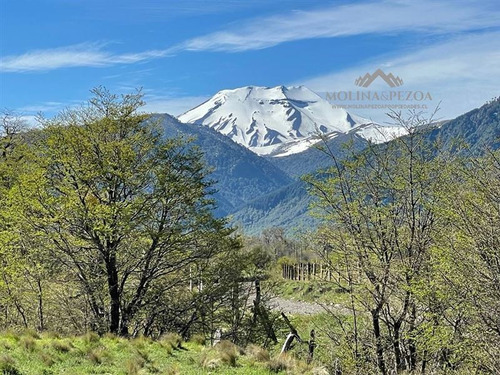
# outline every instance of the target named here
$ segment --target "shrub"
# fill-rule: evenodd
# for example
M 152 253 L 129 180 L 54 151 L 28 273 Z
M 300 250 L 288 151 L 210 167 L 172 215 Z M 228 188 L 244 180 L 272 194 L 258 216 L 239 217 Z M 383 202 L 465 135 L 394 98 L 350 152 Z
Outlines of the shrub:
M 5 375 L 22 375 L 22 373 L 16 368 L 14 360 L 8 355 L 2 354 L 4 355 L 0 355 L 0 374 Z
M 40 339 L 40 335 L 39 334 L 36 330 L 32 329 L 27 329 L 23 331 L 23 336 L 32 337 L 30 338 L 36 339 Z
M 138 336 L 131 341 L 132 345 L 138 349 L 143 349 L 153 341 L 149 338 L 144 336 Z
M 161 374 L 164 375 L 180 375 L 180 372 L 178 368 L 176 367 L 169 367 Z
M 236 352 L 232 351 L 226 351 L 228 352 L 224 352 L 220 353 L 220 358 L 222 362 L 232 367 L 235 367 L 236 365 L 237 360 L 238 356 Z
M 43 363 L 47 366 L 49 367 L 53 365 L 55 362 L 53 356 L 45 352 L 41 352 L 40 354 L 40 358 Z
M 221 341 L 214 347 L 217 351 L 220 359 L 222 363 L 226 364 L 232 367 L 236 366 L 236 363 L 238 356 L 241 352 L 237 346 L 231 342 L 226 340 Z
M 181 348 L 182 346 L 182 339 L 180 335 L 176 333 L 168 333 L 166 334 L 161 336 L 160 341 L 163 342 L 167 342 L 171 344 L 173 348 Z
M 66 353 L 70 351 L 73 347 L 73 346 L 70 342 L 64 341 L 53 341 L 52 344 L 52 348 L 57 351 L 59 352 Z
M 212 350 L 207 350 L 203 352 L 202 351 L 200 358 L 200 365 L 204 368 L 210 370 L 214 370 L 218 368 L 221 364 L 221 362 L 220 358 L 216 358 L 214 355 L 214 351 Z
M 206 340 L 205 335 L 199 334 L 194 334 L 190 339 L 191 342 L 200 345 L 205 345 Z
M 145 364 L 145 360 L 141 357 L 137 356 L 136 357 L 128 359 L 126 363 L 126 371 L 127 375 L 137 375 L 142 368 L 143 368 Z
M 33 337 L 31 336 L 23 336 L 20 341 L 21 346 L 26 350 L 31 352 L 35 350 L 36 344 L 36 343 Z
M 83 339 L 84 343 L 89 344 L 96 343 L 100 341 L 100 336 L 93 332 L 87 332 L 83 337 Z
M 268 351 L 265 349 L 255 345 L 251 344 L 246 349 L 247 355 L 248 355 L 256 361 L 259 362 L 266 362 L 270 360 L 270 356 Z
M 278 373 L 279 372 L 284 371 L 288 371 L 292 370 L 295 366 L 295 362 L 293 358 L 291 356 L 284 354 L 280 354 L 280 355 L 270 360 L 267 364 L 267 368 L 272 372 Z
M 101 347 L 101 348 L 92 349 L 88 354 L 88 357 L 90 361 L 96 364 L 101 364 L 105 358 L 109 357 L 109 353 L 105 350 L 107 349 Z

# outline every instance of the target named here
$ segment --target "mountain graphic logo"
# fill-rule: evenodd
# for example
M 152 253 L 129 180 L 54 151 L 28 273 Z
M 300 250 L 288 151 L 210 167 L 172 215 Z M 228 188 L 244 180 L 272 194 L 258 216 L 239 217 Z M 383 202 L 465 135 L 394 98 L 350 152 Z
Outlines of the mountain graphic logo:
M 399 77 L 392 74 L 393 73 L 385 74 L 381 69 L 377 69 L 373 74 L 367 73 L 363 76 L 358 77 L 355 81 L 355 85 L 362 87 L 369 87 L 374 80 L 379 77 L 383 79 L 390 87 L 398 87 L 403 84 L 403 80 Z

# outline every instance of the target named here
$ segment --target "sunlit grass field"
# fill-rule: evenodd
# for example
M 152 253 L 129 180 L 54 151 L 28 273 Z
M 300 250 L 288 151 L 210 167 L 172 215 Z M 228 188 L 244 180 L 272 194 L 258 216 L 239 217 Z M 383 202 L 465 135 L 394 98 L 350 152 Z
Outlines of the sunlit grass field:
M 318 374 L 325 373 L 323 369 L 308 365 L 290 356 L 271 355 L 267 350 L 254 346 L 240 348 L 224 340 L 214 347 L 205 347 L 199 338 L 183 343 L 178 336 L 173 334 L 166 335 L 159 340 L 153 340 L 142 337 L 130 340 L 109 335 L 101 337 L 92 333 L 81 336 L 63 337 L 50 333 L 39 334 L 30 330 L 22 333 L 6 332 L 0 335 L 0 375 L 48 375 L 65 374 L 69 375 L 92 374 L 132 375 L 137 374 L 188 374 L 237 374 L 254 375 L 278 373 L 305 374 Z

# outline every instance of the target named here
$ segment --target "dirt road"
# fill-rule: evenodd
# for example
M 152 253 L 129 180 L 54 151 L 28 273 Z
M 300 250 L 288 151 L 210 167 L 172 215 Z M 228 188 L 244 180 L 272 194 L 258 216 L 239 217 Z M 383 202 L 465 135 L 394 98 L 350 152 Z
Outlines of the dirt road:
M 284 312 L 285 314 L 300 315 L 312 315 L 325 312 L 332 309 L 337 311 L 345 309 L 342 305 L 331 305 L 323 306 L 319 304 L 301 301 L 297 301 L 283 298 L 279 297 L 273 297 L 268 303 L 272 310 Z

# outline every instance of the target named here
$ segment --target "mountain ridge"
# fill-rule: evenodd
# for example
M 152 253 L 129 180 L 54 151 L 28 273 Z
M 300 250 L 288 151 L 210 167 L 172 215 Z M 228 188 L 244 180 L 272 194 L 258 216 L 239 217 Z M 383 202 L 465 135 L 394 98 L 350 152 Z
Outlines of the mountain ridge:
M 326 100 L 304 86 L 283 86 L 269 87 L 247 86 L 241 88 L 222 90 L 209 99 L 178 117 L 181 122 L 200 125 L 211 128 L 228 137 L 259 155 L 279 157 L 302 152 L 320 141 L 319 135 L 333 136 L 355 132 L 363 138 L 372 140 L 376 143 L 383 142 L 388 137 L 404 135 L 404 129 L 377 124 L 348 112 L 341 108 L 334 107 Z
M 486 153 L 488 149 L 500 149 L 500 97 L 453 119 L 433 124 L 421 129 L 420 134 L 430 146 L 438 142 L 441 150 L 469 155 L 477 155 Z M 317 225 L 317 221 L 309 215 L 308 209 L 312 198 L 308 195 L 306 183 L 300 180 L 249 202 L 232 214 L 233 222 L 243 228 L 249 234 L 259 234 L 262 230 L 271 226 L 280 225 L 288 232 L 295 233 L 297 227 L 301 230 L 313 228 Z M 332 158 L 319 150 L 311 148 L 305 152 L 289 156 L 289 160 L 267 157 L 272 163 L 291 174 L 296 171 L 296 178 L 301 174 L 311 172 L 315 169 L 327 167 Z M 361 151 L 366 143 L 358 137 L 354 137 L 346 142 L 352 142 L 353 149 Z M 330 142 L 340 142 L 340 139 L 328 140 L 330 147 L 342 158 L 341 147 Z

